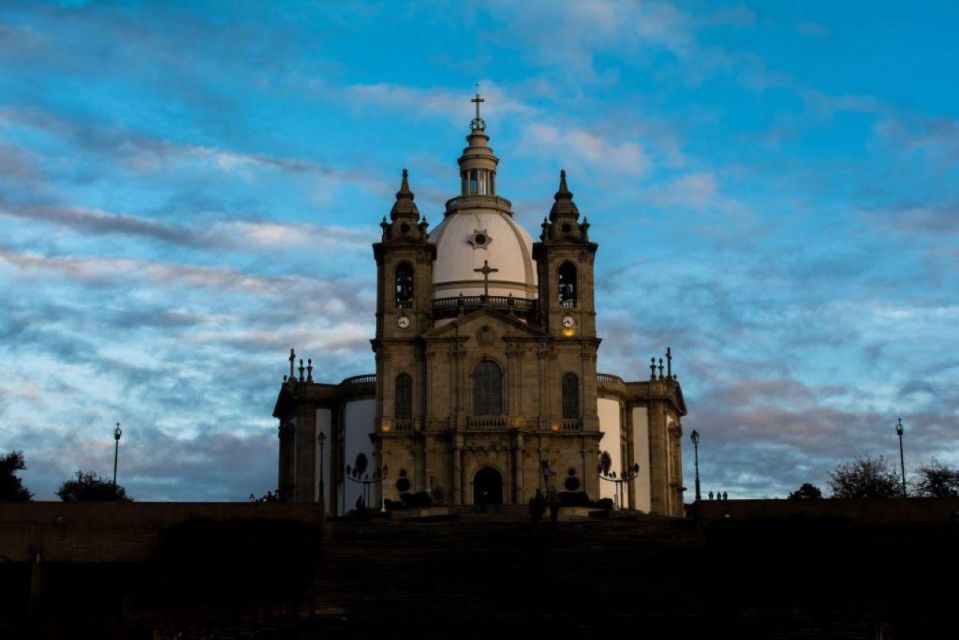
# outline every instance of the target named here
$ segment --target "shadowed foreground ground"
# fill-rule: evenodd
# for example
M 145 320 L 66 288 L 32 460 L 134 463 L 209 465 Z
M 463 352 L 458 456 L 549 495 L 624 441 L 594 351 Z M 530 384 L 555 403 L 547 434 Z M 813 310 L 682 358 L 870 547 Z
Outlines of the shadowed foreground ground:
M 0 637 L 229 638 L 411 637 L 427 638 L 532 637 L 584 637 L 605 631 L 650 637 L 808 638 L 875 638 L 954 637 L 957 631 L 952 584 L 959 573 L 959 524 L 855 524 L 840 518 L 780 518 L 715 522 L 698 531 L 694 522 L 641 516 L 622 520 L 575 520 L 533 529 L 520 509 L 506 507 L 487 514 L 463 513 L 460 519 L 404 520 L 332 520 L 322 545 L 309 527 L 281 522 L 187 522 L 166 532 L 151 563 L 47 565 L 41 607 L 31 612 L 23 590 L 29 583 L 29 566 L 0 562 L 3 607 Z

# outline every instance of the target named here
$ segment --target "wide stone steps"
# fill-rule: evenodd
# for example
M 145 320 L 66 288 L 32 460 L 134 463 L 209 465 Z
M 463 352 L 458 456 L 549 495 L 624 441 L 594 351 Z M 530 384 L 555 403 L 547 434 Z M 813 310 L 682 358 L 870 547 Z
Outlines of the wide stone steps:
M 687 521 L 651 516 L 563 521 L 553 528 L 548 521 L 537 527 L 530 523 L 525 506 L 492 507 L 485 513 L 463 508 L 455 519 L 406 520 L 378 517 L 371 520 L 338 519 L 330 521 L 313 582 L 309 606 L 284 617 L 252 618 L 201 635 L 184 632 L 180 639 L 324 638 L 347 637 L 354 639 L 413 636 L 424 639 L 600 636 L 619 631 L 647 637 L 712 637 L 864 640 L 870 636 L 854 626 L 829 622 L 829 616 L 814 620 L 797 611 L 780 617 L 767 611 L 744 619 L 742 610 L 732 617 L 723 609 L 727 594 L 716 592 L 717 584 L 735 585 L 735 576 L 701 576 L 712 552 Z
M 548 522 L 534 528 L 524 507 L 471 514 L 460 522 L 332 521 L 320 571 L 325 577 L 317 580 L 316 601 L 319 608 L 348 612 L 375 611 L 380 615 L 401 615 L 419 612 L 457 616 L 519 615 L 527 608 L 528 599 L 573 600 L 576 610 L 610 614 L 628 605 L 634 616 L 645 610 L 658 616 L 662 603 L 672 601 L 686 590 L 681 581 L 663 581 L 662 571 L 651 571 L 665 549 L 681 543 L 692 546 L 699 544 L 684 524 L 669 520 L 560 522 L 554 530 Z M 620 578 L 625 572 L 632 576 L 625 581 Z

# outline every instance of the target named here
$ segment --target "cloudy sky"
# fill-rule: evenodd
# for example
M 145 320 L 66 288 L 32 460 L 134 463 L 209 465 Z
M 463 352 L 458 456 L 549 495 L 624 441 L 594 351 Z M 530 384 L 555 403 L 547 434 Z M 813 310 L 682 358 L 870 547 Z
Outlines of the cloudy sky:
M 643 379 L 649 358 L 671 348 L 690 411 L 684 426 L 701 431 L 702 486 L 738 497 L 781 496 L 805 480 L 822 484 L 836 463 L 864 455 L 897 456 L 896 417 L 906 423 L 907 467 L 932 458 L 959 464 L 959 170 L 958 8 L 953 2 L 575 2 L 323 3 L 265 2 L 46 3 L 6 1 L 0 7 L 0 451 L 24 450 L 25 483 L 44 500 L 77 468 L 111 474 L 114 421 L 123 422 L 119 477 L 136 499 L 239 499 L 274 488 L 277 443 L 271 411 L 291 346 L 315 360 L 327 380 L 371 372 L 375 271 L 370 247 L 406 166 L 421 210 L 434 223 L 459 187 L 455 161 L 465 142 L 475 81 L 481 84 L 491 144 L 501 159 L 498 188 L 531 232 L 548 209 L 562 167 L 596 241 L 601 371 Z

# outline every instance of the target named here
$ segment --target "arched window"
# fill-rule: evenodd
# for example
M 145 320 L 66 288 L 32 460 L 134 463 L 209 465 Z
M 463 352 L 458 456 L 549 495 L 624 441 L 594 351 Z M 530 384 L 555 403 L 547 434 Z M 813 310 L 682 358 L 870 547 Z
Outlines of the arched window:
M 558 274 L 558 293 L 560 306 L 564 308 L 573 308 L 577 306 L 577 286 L 576 284 L 577 274 L 575 265 L 570 262 L 566 262 L 561 265 Z
M 402 262 L 397 266 L 395 276 L 395 291 L 396 305 L 399 307 L 408 307 L 412 306 L 413 295 L 414 291 L 413 284 L 413 268 L 408 262 Z
M 574 419 L 579 418 L 579 386 L 578 377 L 573 373 L 566 373 L 562 379 L 562 407 L 564 419 Z
M 473 415 L 502 415 L 503 411 L 502 386 L 502 371 L 496 363 L 490 360 L 483 360 L 475 368 L 473 374 Z
M 478 173 L 476 169 L 472 169 L 470 172 L 470 194 L 476 194 L 478 189 Z
M 394 417 L 398 420 L 412 420 L 412 378 L 407 374 L 403 373 L 396 378 L 395 385 L 395 400 Z

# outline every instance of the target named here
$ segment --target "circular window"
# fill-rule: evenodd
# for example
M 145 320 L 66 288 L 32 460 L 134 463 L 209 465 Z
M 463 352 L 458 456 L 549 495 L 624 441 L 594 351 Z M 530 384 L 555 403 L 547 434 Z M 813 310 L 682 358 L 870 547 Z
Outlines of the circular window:
M 580 487 L 580 482 L 578 478 L 572 476 L 567 478 L 564 482 L 564 486 L 568 491 L 572 492 L 577 491 Z
M 563 233 L 569 233 L 571 230 L 571 225 L 567 224 L 563 224 L 562 229 Z
M 486 229 L 478 229 L 474 228 L 468 239 L 468 241 L 474 249 L 487 249 L 493 240 Z
M 575 476 L 576 474 L 576 470 L 573 468 L 569 468 L 567 472 L 568 476 Z
M 400 229 L 401 233 L 405 233 L 404 234 L 409 232 L 411 227 L 408 223 L 405 223 L 401 224 Z
M 404 477 L 399 479 L 396 483 L 395 486 L 398 491 L 402 493 L 408 492 L 411 487 L 411 483 L 410 480 Z

